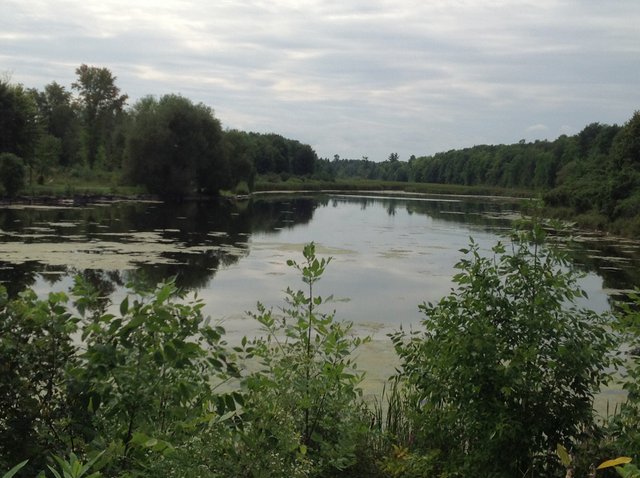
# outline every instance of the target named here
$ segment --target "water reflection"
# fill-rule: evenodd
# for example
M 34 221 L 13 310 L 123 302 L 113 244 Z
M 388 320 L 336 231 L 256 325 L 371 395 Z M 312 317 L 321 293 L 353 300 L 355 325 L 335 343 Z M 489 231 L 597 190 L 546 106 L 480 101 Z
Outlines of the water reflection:
M 37 283 L 43 289 L 69 284 L 70 276 L 80 274 L 107 296 L 131 281 L 153 284 L 168 277 L 175 277 L 179 287 L 202 291 L 201 296 L 219 304 L 217 310 L 242 312 L 259 299 L 275 296 L 290 283 L 287 277 L 274 282 L 273 276 L 286 274 L 284 263 L 304 242 L 315 241 L 336 257 L 329 293 L 337 292 L 352 301 L 340 305 L 349 318 L 393 322 L 407 315 L 415 317 L 417 305 L 424 300 L 436 300 L 448 290 L 454 265 L 470 234 L 489 247 L 510 228 L 519 204 L 502 200 L 442 197 L 419 198 L 405 197 L 384 198 L 367 195 L 260 196 L 247 201 L 193 202 L 176 205 L 134 202 L 77 207 L 38 208 L 12 207 L 0 209 L 0 280 L 12 295 Z M 593 288 L 614 291 L 629 290 L 640 283 L 640 245 L 632 241 L 605 240 L 596 236 L 582 236 L 568 248 L 578 268 L 592 275 Z M 236 296 L 243 294 L 251 299 L 244 301 Z
M 88 281 L 107 293 L 129 281 L 154 283 L 173 276 L 181 288 L 194 289 L 205 287 L 219 269 L 230 266 L 249 253 L 248 241 L 251 234 L 258 232 L 275 233 L 283 229 L 310 222 L 315 208 L 324 201 L 308 198 L 291 198 L 286 200 L 259 200 L 240 202 L 196 202 L 173 205 L 153 203 L 125 203 L 80 207 L 17 207 L 0 209 L 0 249 L 5 260 L 0 261 L 0 279 L 12 296 L 27 287 L 32 287 L 39 277 L 53 285 L 64 276 L 83 274 Z

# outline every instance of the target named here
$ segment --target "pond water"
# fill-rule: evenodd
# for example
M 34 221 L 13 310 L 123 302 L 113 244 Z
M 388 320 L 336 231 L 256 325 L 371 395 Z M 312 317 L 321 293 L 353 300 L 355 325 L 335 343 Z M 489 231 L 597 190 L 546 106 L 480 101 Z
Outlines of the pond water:
M 174 275 L 179 285 L 195 292 L 205 301 L 207 314 L 222 320 L 230 333 L 241 335 L 255 330 L 255 323 L 244 315 L 260 301 L 269 306 L 281 306 L 284 289 L 302 287 L 297 273 L 285 264 L 287 259 L 301 260 L 302 245 L 314 240 L 319 255 L 333 258 L 317 290 L 323 295 L 334 295 L 337 317 L 353 321 L 361 330 L 378 331 L 416 324 L 420 319 L 418 305 L 425 301 L 436 301 L 450 290 L 454 266 L 471 235 L 486 251 L 509 232 L 513 219 L 518 217 L 518 203 L 507 199 L 450 197 L 382 197 L 371 195 L 269 195 L 235 203 L 227 201 L 168 205 L 150 202 L 133 202 L 59 207 L 17 206 L 0 208 L 0 281 L 14 294 L 28 286 L 43 294 L 51 290 L 68 290 L 75 274 L 82 274 L 117 300 L 124 294 L 124 285 L 131 280 L 157 281 Z M 613 297 L 640 284 L 640 242 L 579 233 L 570 247 L 574 263 L 587 274 L 581 283 L 590 296 L 588 306 L 598 311 L 607 310 Z

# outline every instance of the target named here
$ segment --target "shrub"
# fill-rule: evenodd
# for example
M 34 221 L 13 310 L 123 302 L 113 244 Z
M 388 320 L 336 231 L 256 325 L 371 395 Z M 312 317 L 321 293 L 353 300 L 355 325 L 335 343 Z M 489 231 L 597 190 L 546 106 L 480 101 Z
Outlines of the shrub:
M 249 186 L 246 181 L 241 181 L 236 185 L 235 190 L 235 194 L 240 195 L 247 195 L 251 193 Z
M 262 369 L 246 378 L 246 386 L 255 407 L 252 414 L 265 434 L 277 438 L 281 427 L 293 426 L 299 440 L 294 444 L 277 439 L 274 445 L 293 458 L 306 455 L 313 465 L 313 476 L 335 476 L 338 470 L 346 469 L 355 463 L 357 445 L 368 428 L 358 411 L 362 391 L 358 386 L 363 377 L 357 370 L 351 354 L 366 340 L 351 336 L 352 323 L 336 321 L 333 313 L 319 313 L 319 307 L 327 301 L 314 293 L 314 286 L 321 277 L 329 260 L 316 258 L 314 243 L 304 247 L 304 263 L 288 261 L 288 265 L 297 269 L 307 287 L 307 291 L 287 289 L 286 305 L 283 309 L 283 315 L 278 315 L 259 304 L 257 313 L 251 315 L 262 325 L 265 336 L 257 339 L 251 345 L 251 352 L 260 362 Z
M 618 332 L 622 334 L 628 346 L 628 355 L 623 372 L 623 387 L 628 393 L 626 402 L 622 404 L 620 413 L 612 418 L 611 431 L 620 454 L 630 453 L 636 461 L 640 460 L 640 291 L 630 294 L 631 303 L 621 304 L 617 325 Z
M 544 476 L 553 476 L 555 457 L 552 452 L 559 442 L 571 447 L 583 431 L 594 423 L 592 403 L 594 395 L 607 379 L 607 368 L 613 361 L 609 353 L 614 348 L 614 338 L 607 328 L 608 317 L 578 307 L 575 301 L 585 293 L 576 284 L 576 275 L 559 252 L 541 246 L 544 235 L 540 226 L 536 224 L 531 232 L 516 234 L 510 248 L 498 242 L 489 258 L 481 255 L 479 246 L 472 240 L 456 267 L 460 271 L 453 277 L 457 288 L 436 304 L 424 304 L 421 308 L 425 315 L 421 330 L 409 333 L 400 331 L 391 336 L 402 363 L 401 377 L 411 389 L 416 447 L 426 452 L 439 452 L 441 469 L 460 473 L 464 476 L 507 477 L 534 475 L 534 470 L 544 470 Z
M 26 186 L 26 169 L 23 160 L 14 154 L 10 153 L 0 153 L 0 180 L 6 195 L 12 198 Z

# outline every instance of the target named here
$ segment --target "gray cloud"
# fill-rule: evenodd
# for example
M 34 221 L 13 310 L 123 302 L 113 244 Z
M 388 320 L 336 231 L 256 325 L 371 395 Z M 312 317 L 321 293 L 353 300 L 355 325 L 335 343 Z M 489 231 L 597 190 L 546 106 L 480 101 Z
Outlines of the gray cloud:
M 52 80 L 69 85 L 74 79 L 74 70 L 81 62 L 110 68 L 132 100 L 148 94 L 179 93 L 212 106 L 226 127 L 278 133 L 312 144 L 321 156 L 366 157 L 383 161 L 394 150 L 403 158 L 482 143 L 516 142 L 520 139 L 540 139 L 575 133 L 590 122 L 623 123 L 640 104 L 637 80 L 640 76 L 640 4 L 635 0 L 608 2 L 577 0 L 508 1 L 504 0 L 353 0 L 349 2 L 330 0 L 167 1 L 149 0 L 4 0 L 0 6 L 0 71 L 12 71 L 14 80 L 39 89 Z

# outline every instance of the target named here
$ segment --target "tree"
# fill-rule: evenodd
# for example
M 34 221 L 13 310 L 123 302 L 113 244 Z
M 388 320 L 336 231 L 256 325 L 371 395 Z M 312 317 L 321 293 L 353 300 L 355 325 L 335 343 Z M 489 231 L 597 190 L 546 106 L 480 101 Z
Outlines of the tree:
M 236 187 L 241 181 L 245 181 L 250 191 L 253 191 L 254 186 L 256 171 L 253 159 L 255 156 L 255 142 L 253 137 L 248 133 L 236 130 L 225 131 L 223 136 L 225 148 L 225 155 L 228 159 L 230 164 L 232 181 L 236 182 Z
M 0 153 L 6 152 L 15 154 L 28 161 L 32 158 L 39 131 L 36 119 L 37 111 L 34 99 L 21 85 L 13 85 L 0 80 Z
M 315 164 L 317 160 L 317 153 L 308 145 L 298 143 L 295 148 L 291 164 L 291 173 L 298 175 L 309 175 L 313 174 Z
M 410 334 L 399 331 L 392 337 L 402 362 L 401 376 L 410 391 L 417 448 L 439 452 L 440 466 L 449 471 L 455 470 L 463 476 L 507 477 L 540 475 L 553 476 L 551 451 L 559 444 L 572 448 L 583 430 L 593 425 L 593 398 L 607 378 L 607 367 L 613 362 L 609 355 L 615 343 L 608 326 L 608 317 L 577 307 L 576 300 L 584 294 L 576 284 L 576 275 L 561 254 L 542 246 L 543 230 L 538 224 L 530 233 L 515 236 L 510 252 L 499 242 L 493 249 L 493 257 L 484 257 L 473 239 L 456 267 L 459 271 L 454 277 L 457 288 L 436 304 L 424 304 L 421 308 L 425 315 L 421 331 Z
M 58 138 L 50 134 L 43 134 L 40 137 L 36 146 L 35 157 L 33 163 L 33 168 L 36 174 L 38 183 L 43 184 L 46 177 L 59 162 L 62 151 L 62 141 Z
M 640 110 L 635 112 L 633 116 L 616 135 L 613 145 L 612 152 L 612 160 L 615 170 L 626 168 L 633 169 L 640 173 Z
M 228 162 L 224 152 L 221 127 L 210 108 L 202 104 L 195 105 L 188 99 L 175 95 L 166 95 L 158 100 L 152 97 L 143 98 L 134 107 L 132 113 L 132 122 L 127 135 L 126 152 L 126 167 L 130 178 L 134 181 L 145 185 L 151 193 L 158 194 L 166 198 L 181 199 L 186 195 L 196 192 L 202 192 L 216 195 L 220 189 L 231 185 Z
M 46 85 L 42 92 L 34 91 L 36 101 L 38 109 L 38 116 L 44 132 L 60 140 L 60 146 L 59 161 L 61 165 L 67 166 L 80 161 L 81 149 L 80 139 L 81 133 L 77 108 L 72 101 L 72 94 L 56 82 Z
M 19 191 L 25 187 L 26 172 L 24 164 L 21 158 L 11 153 L 0 153 L 0 180 L 7 196 L 12 197 L 16 195 Z
M 115 84 L 116 78 L 109 69 L 90 66 L 83 64 L 75 70 L 79 79 L 72 84 L 72 88 L 78 91 L 83 114 L 86 137 L 87 159 L 92 167 L 96 161 L 100 148 L 106 148 L 107 134 L 114 124 L 118 114 L 122 112 L 129 96 L 120 94 L 120 90 Z

